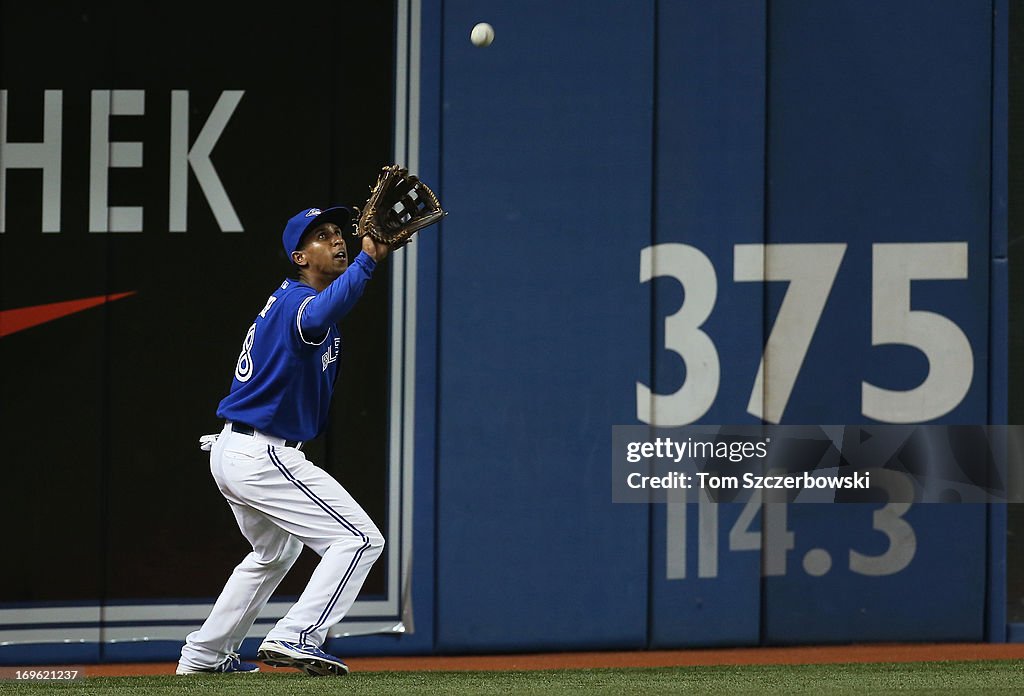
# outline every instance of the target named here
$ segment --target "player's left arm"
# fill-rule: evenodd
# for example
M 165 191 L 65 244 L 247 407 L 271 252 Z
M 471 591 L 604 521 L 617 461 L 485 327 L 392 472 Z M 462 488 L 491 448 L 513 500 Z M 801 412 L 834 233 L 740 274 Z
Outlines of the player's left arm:
M 345 272 L 303 306 L 299 320 L 303 336 L 324 336 L 329 328 L 336 323 L 349 312 L 361 296 L 376 266 L 374 258 L 365 252 L 359 254 Z
M 376 262 L 382 261 L 388 254 L 390 250 L 400 248 L 409 242 L 407 240 L 390 248 L 386 243 L 377 241 L 368 235 L 361 238 L 362 251 L 368 255 Z

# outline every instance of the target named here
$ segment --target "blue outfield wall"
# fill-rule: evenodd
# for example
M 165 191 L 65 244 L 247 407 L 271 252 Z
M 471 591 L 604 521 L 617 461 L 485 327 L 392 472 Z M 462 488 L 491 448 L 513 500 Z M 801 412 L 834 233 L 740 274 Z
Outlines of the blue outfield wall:
M 1005 318 L 989 308 L 1004 306 L 1005 283 L 993 276 L 993 209 L 993 58 L 993 4 L 985 2 L 614 2 L 545 4 L 449 1 L 425 4 L 443 15 L 443 52 L 431 58 L 443 77 L 438 149 L 444 198 L 452 213 L 442 225 L 438 314 L 436 652 L 639 646 L 655 647 L 861 641 L 1002 639 L 986 596 L 1002 582 L 999 515 L 985 506 L 884 504 L 631 506 L 610 503 L 608 445 L 612 424 L 941 422 L 986 423 L 1005 417 L 1005 389 L 989 387 L 1005 357 Z M 483 19 L 495 25 L 496 41 L 486 50 L 469 45 L 469 28 Z
M 420 71 L 409 119 L 419 124 L 415 169 L 436 188 L 450 215 L 415 242 L 416 334 L 413 451 L 412 634 L 333 639 L 328 648 L 341 654 L 449 653 L 889 641 L 1005 640 L 1005 506 L 874 504 L 612 504 L 612 426 L 765 423 L 830 425 L 881 422 L 1000 423 L 1006 419 L 1006 0 L 821 0 L 640 0 L 426 0 L 411 2 L 407 32 L 419 32 L 419 53 L 404 58 Z M 0 664 L 176 658 L 181 643 L 77 644 L 0 647 Z M 497 38 L 487 49 L 471 46 L 468 33 L 479 20 L 493 24 Z

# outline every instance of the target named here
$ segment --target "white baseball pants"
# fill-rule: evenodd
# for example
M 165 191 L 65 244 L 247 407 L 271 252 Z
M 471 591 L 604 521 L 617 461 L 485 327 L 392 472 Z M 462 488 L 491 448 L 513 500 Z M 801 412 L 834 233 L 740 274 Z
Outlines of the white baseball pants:
M 284 446 L 280 440 L 266 436 L 235 433 L 226 425 L 211 449 L 211 471 L 217 485 L 228 502 L 242 533 L 254 548 L 233 571 L 202 628 L 188 635 L 181 657 L 181 664 L 194 669 L 214 667 L 236 651 L 268 601 L 299 555 L 304 544 L 322 557 L 298 600 L 267 635 L 268 640 L 280 640 L 321 647 L 330 628 L 346 615 L 385 543 L 384 538 L 357 502 L 331 475 L 308 461 L 300 450 Z

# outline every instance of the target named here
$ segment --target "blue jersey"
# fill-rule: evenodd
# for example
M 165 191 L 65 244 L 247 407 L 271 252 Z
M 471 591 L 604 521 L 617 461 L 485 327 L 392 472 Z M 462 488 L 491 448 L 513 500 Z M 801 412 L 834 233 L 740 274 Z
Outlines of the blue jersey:
M 361 252 L 346 271 L 321 293 L 309 286 L 294 280 L 285 280 L 271 296 L 248 330 L 236 366 L 229 394 L 219 404 L 217 415 L 223 419 L 247 424 L 265 433 L 288 440 L 308 441 L 320 434 L 326 425 L 342 348 L 341 336 L 335 323 L 352 307 L 361 295 L 375 265 L 372 258 Z

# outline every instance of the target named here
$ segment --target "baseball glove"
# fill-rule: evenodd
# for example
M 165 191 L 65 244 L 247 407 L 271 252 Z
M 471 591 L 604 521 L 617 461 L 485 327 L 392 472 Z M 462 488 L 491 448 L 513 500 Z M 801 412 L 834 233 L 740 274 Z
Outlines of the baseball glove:
M 368 235 L 375 240 L 392 248 L 397 248 L 407 243 L 414 234 L 423 228 L 437 222 L 446 214 L 432 190 L 414 175 L 410 175 L 407 169 L 396 164 L 383 167 L 367 201 L 362 210 L 356 209 L 356 237 Z

